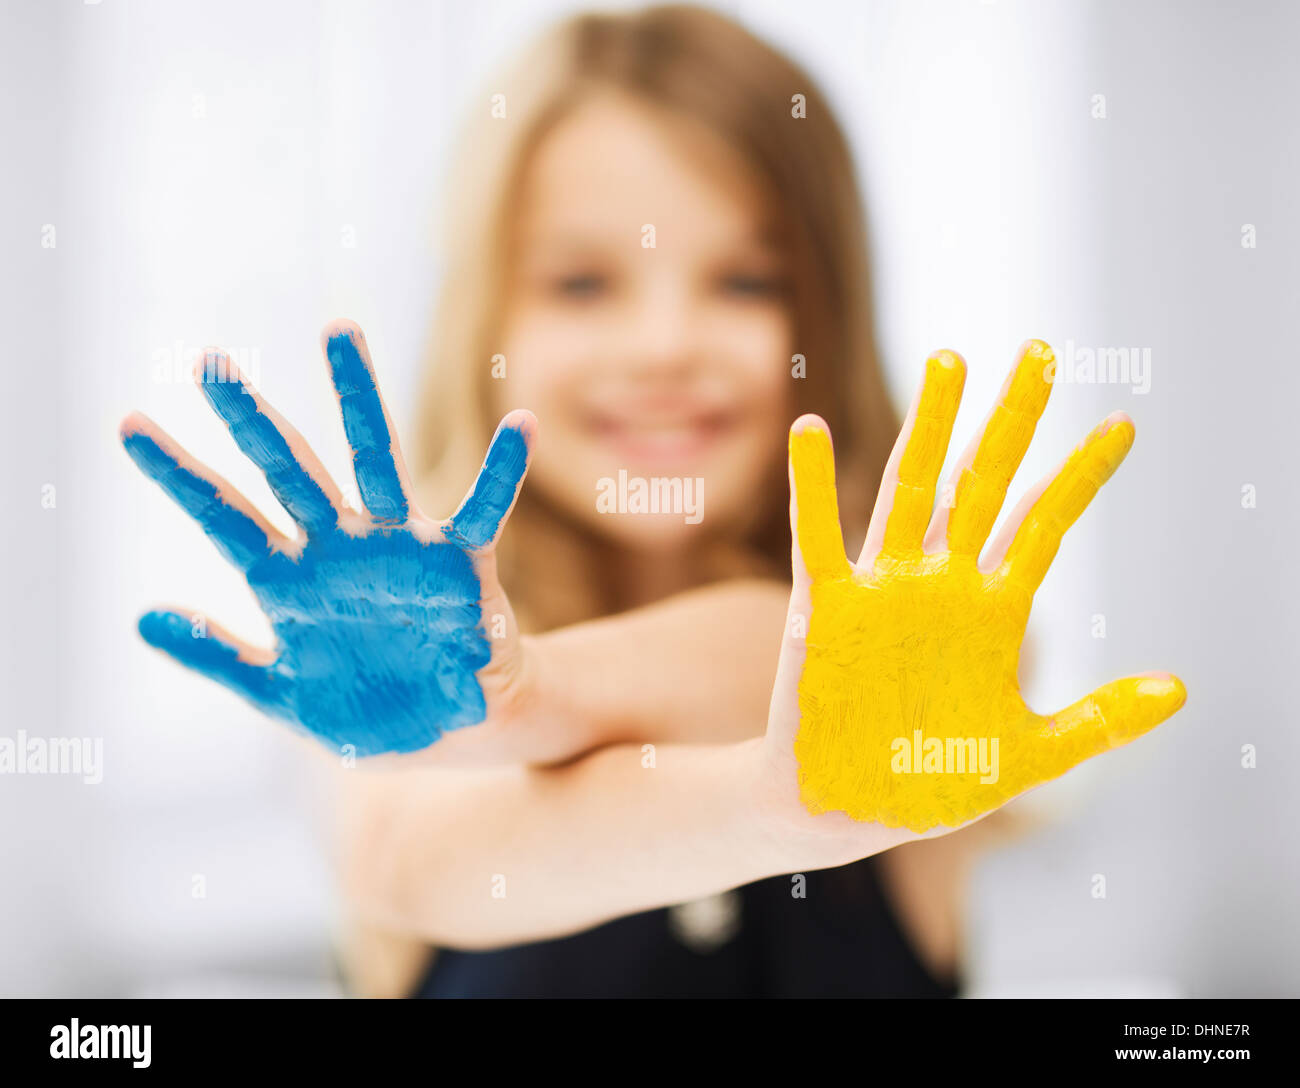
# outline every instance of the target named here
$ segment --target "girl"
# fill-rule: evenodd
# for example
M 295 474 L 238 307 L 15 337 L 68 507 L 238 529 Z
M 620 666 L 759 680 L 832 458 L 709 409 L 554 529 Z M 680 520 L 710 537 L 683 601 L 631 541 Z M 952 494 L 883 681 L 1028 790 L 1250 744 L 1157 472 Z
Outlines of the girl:
M 869 322 L 864 232 L 849 153 L 825 103 L 802 71 L 724 17 L 687 7 L 566 21 L 512 67 L 503 113 L 474 127 L 460 182 L 412 475 L 406 470 L 360 329 L 340 321 L 324 337 L 366 511 L 351 512 L 306 443 L 211 352 L 199 376 L 204 391 L 305 533 L 290 541 L 141 416 L 124 423 L 126 447 L 246 570 L 277 631 L 276 651 L 258 651 L 215 629 L 196 641 L 184 615 L 153 612 L 140 623 L 146 639 L 329 744 L 362 754 L 411 753 L 395 768 L 344 770 L 338 808 L 340 873 L 358 924 L 344 951 L 358 993 L 400 995 L 944 995 L 957 991 L 961 881 L 992 820 L 937 838 L 1079 760 L 1149 729 L 1181 703 L 1181 686 L 1164 676 L 1123 681 L 1051 719 L 1024 718 L 1028 750 L 974 801 L 872 777 L 841 738 L 892 727 L 886 714 L 920 685 L 927 709 L 902 716 L 940 733 L 980 706 L 972 731 L 1028 713 L 1014 698 L 1016 654 L 1032 589 L 1062 533 L 1126 451 L 1132 426 L 1118 414 L 1092 434 L 1051 485 L 1034 490 L 986 559 L 1016 603 L 985 607 L 989 579 L 974 564 L 1047 396 L 1048 348 L 1027 344 L 985 431 L 958 466 L 956 506 L 929 518 L 965 365 L 949 352 L 934 356 L 897 444 Z M 596 501 L 616 481 L 669 481 L 696 505 L 649 514 Z M 848 580 L 840 529 L 866 526 L 865 498 L 884 480 L 858 568 L 878 582 Z M 446 523 L 424 516 L 449 510 L 487 447 L 477 484 Z M 927 556 L 969 536 L 974 554 L 936 566 Z M 784 435 L 796 415 L 790 446 L 796 491 L 787 520 Z M 883 633 L 876 650 L 855 647 L 861 630 Z M 789 577 L 788 524 L 795 528 L 793 594 Z

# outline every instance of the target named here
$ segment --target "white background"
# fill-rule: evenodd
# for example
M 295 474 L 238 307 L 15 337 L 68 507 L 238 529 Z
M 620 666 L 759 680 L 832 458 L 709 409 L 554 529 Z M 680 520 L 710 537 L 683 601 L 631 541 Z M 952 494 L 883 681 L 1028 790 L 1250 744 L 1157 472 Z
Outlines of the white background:
M 138 474 L 116 443 L 119 418 L 140 407 L 282 520 L 265 486 L 191 387 L 186 357 L 209 342 L 243 353 L 269 399 L 296 422 L 343 481 L 347 454 L 316 340 L 326 319 L 348 315 L 363 324 L 404 437 L 437 280 L 436 216 L 446 155 L 468 110 L 487 116 L 492 71 L 568 4 L 161 2 L 6 2 L 0 27 L 0 241 L 2 245 L 4 558 L 1 735 L 102 736 L 107 769 L 98 787 L 51 775 L 0 779 L 0 995 L 336 992 L 329 942 L 337 911 L 302 743 L 143 646 L 134 619 L 154 603 L 180 603 L 256 638 L 267 630 L 249 592 L 191 523 Z M 1029 802 L 1057 819 L 981 868 L 968 911 L 970 993 L 1300 994 L 1297 667 L 1296 483 L 1291 469 L 1300 385 L 1292 341 L 1300 284 L 1298 8 L 1280 3 L 805 3 L 720 5 L 795 55 L 830 95 L 857 151 L 872 228 L 878 318 L 892 391 L 905 404 L 926 352 L 943 345 L 963 352 L 971 366 L 957 449 L 982 417 L 1021 339 L 1152 350 L 1151 393 L 1108 384 L 1058 388 L 1016 486 L 1047 472 L 1110 409 L 1128 410 L 1139 428 L 1132 456 L 1067 540 L 1034 608 L 1032 703 L 1048 710 L 1122 673 L 1168 667 L 1188 683 L 1189 707 L 1155 734 L 1040 791 Z M 1242 744 L 1258 747 L 1258 768 L 1240 768 Z M 41 486 L 53 483 L 58 507 L 42 509 Z M 1257 227 L 1257 249 L 1239 243 L 1246 223 Z M 1256 487 L 1257 508 L 1242 509 L 1242 486 Z M 1107 898 L 1092 897 L 1094 873 L 1106 876 Z

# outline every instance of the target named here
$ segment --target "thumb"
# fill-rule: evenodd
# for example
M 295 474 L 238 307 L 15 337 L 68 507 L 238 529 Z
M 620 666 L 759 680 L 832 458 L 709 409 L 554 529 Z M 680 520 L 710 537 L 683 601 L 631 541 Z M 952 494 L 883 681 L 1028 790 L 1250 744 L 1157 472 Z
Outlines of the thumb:
M 1167 673 L 1149 673 L 1111 681 L 1045 721 L 1047 734 L 1056 736 L 1066 748 L 1062 753 L 1069 761 L 1057 774 L 1092 756 L 1121 746 L 1149 731 L 1179 710 L 1186 702 L 1186 689 L 1179 679 Z

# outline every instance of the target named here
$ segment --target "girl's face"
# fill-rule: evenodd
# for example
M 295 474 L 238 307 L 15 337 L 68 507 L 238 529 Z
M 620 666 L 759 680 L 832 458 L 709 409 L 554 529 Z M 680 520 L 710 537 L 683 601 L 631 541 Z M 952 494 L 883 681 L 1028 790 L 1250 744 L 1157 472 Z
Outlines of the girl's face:
M 528 484 L 597 533 L 639 549 L 672 549 L 695 542 L 701 533 L 733 530 L 767 504 L 760 495 L 783 448 L 791 402 L 792 319 L 787 299 L 786 267 L 761 188 L 739 154 L 716 136 L 614 94 L 590 100 L 560 121 L 536 148 L 520 184 L 504 320 L 504 404 L 533 409 L 542 424 Z M 656 490 L 660 513 L 638 512 L 638 491 L 651 503 Z

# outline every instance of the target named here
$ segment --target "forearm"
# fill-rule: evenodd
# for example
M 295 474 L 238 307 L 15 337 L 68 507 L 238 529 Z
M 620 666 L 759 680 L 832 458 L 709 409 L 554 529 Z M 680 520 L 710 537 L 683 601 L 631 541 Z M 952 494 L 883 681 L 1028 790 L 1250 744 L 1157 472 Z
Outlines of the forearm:
M 763 816 L 759 781 L 760 740 L 724 746 L 656 746 L 652 759 L 640 746 L 612 746 L 561 768 L 425 769 L 398 773 L 345 772 L 343 859 L 346 891 L 359 911 L 379 923 L 439 945 L 463 948 L 496 947 L 567 935 L 624 915 L 686 901 L 776 874 L 843 863 L 810 835 L 801 840 L 776 830 Z
M 537 636 L 540 703 L 570 722 L 582 722 L 591 748 L 604 743 L 651 741 L 666 743 L 723 743 L 758 736 L 763 732 L 778 661 L 789 596 L 789 585 L 746 579 L 684 593 L 646 608 Z
M 758 736 L 765 722 L 781 644 L 789 590 L 777 582 L 750 579 L 724 583 L 684 593 L 641 609 L 523 638 L 516 671 L 506 686 L 509 695 L 489 701 L 494 709 L 484 723 L 450 732 L 421 754 L 419 763 L 445 767 L 559 763 L 613 743 L 720 743 Z

